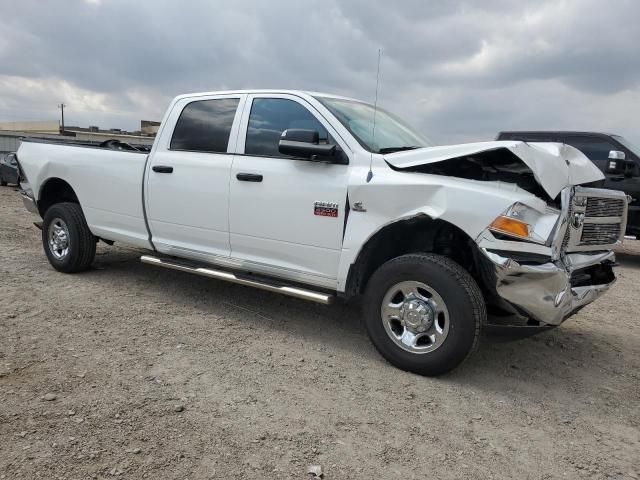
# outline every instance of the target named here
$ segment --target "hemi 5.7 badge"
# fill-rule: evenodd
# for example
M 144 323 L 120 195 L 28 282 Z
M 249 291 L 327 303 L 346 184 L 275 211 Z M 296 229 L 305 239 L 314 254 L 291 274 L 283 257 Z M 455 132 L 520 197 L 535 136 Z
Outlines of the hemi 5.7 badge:
M 338 217 L 338 209 L 339 205 L 337 203 L 316 201 L 314 204 L 314 215 L 320 216 L 331 217 Z

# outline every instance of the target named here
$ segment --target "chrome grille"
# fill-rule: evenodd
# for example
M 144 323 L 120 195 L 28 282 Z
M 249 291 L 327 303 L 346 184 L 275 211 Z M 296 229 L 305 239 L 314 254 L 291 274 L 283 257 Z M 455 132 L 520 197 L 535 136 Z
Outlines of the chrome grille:
M 622 199 L 595 197 L 588 197 L 585 213 L 587 217 L 621 217 L 624 212 L 626 202 Z
M 619 191 L 578 187 L 574 187 L 573 191 L 568 193 L 563 202 L 566 218 L 566 229 L 563 234 L 561 249 L 568 252 L 610 250 L 620 244 L 625 231 L 627 216 L 627 200 L 625 194 Z
M 566 250 L 568 246 L 571 239 L 571 229 L 569 225 L 566 230 L 565 234 L 563 238 L 562 246 L 562 250 Z M 568 210 L 568 219 L 572 218 L 573 210 L 572 205 L 573 207 L 573 203 L 572 201 L 569 205 Z
M 608 223 L 604 224 L 592 223 L 585 223 L 583 227 L 580 241 L 580 245 L 606 245 L 616 243 L 620 237 L 620 231 L 621 223 Z

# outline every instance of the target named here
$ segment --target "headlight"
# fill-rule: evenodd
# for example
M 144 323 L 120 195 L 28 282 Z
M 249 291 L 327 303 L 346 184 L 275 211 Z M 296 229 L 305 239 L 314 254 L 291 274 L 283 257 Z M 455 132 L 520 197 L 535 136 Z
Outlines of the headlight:
M 544 244 L 548 240 L 559 217 L 559 211 L 548 206 L 543 214 L 519 202 L 514 204 L 501 215 L 494 220 L 489 227 L 491 231 L 497 233 L 527 241 Z

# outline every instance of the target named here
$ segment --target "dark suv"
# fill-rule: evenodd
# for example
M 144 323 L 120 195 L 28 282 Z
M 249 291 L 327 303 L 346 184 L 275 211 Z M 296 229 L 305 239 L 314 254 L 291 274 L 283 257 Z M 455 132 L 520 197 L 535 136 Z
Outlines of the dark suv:
M 516 140 L 528 142 L 556 142 L 568 144 L 583 152 L 605 175 L 605 179 L 600 187 L 624 191 L 627 195 L 632 197 L 632 201 L 629 206 L 626 234 L 640 238 L 640 148 L 634 146 L 624 138 L 618 135 L 594 132 L 554 131 L 513 131 L 499 133 L 497 140 Z

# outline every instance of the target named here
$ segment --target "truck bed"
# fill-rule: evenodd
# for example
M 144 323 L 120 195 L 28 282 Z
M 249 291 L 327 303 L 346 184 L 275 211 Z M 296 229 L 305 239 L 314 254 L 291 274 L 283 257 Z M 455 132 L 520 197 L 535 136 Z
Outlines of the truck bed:
M 21 138 L 21 142 L 52 144 L 63 145 L 78 147 L 84 147 L 105 149 L 121 151 L 128 151 L 138 153 L 149 153 L 152 146 L 152 141 L 148 144 L 141 145 L 135 144 L 135 145 L 115 139 L 108 139 L 103 142 L 83 140 L 76 140 L 71 137 L 52 138 L 34 137 L 27 137 Z
M 54 141 L 35 141 L 27 139 L 21 145 L 17 153 L 19 161 L 35 199 L 39 200 L 46 188 L 53 188 L 51 182 L 65 182 L 73 189 L 82 208 L 91 231 L 98 237 L 115 241 L 125 241 L 144 248 L 150 248 L 143 207 L 143 176 L 148 155 L 147 151 L 115 150 L 107 147 L 85 143 L 71 145 Z

